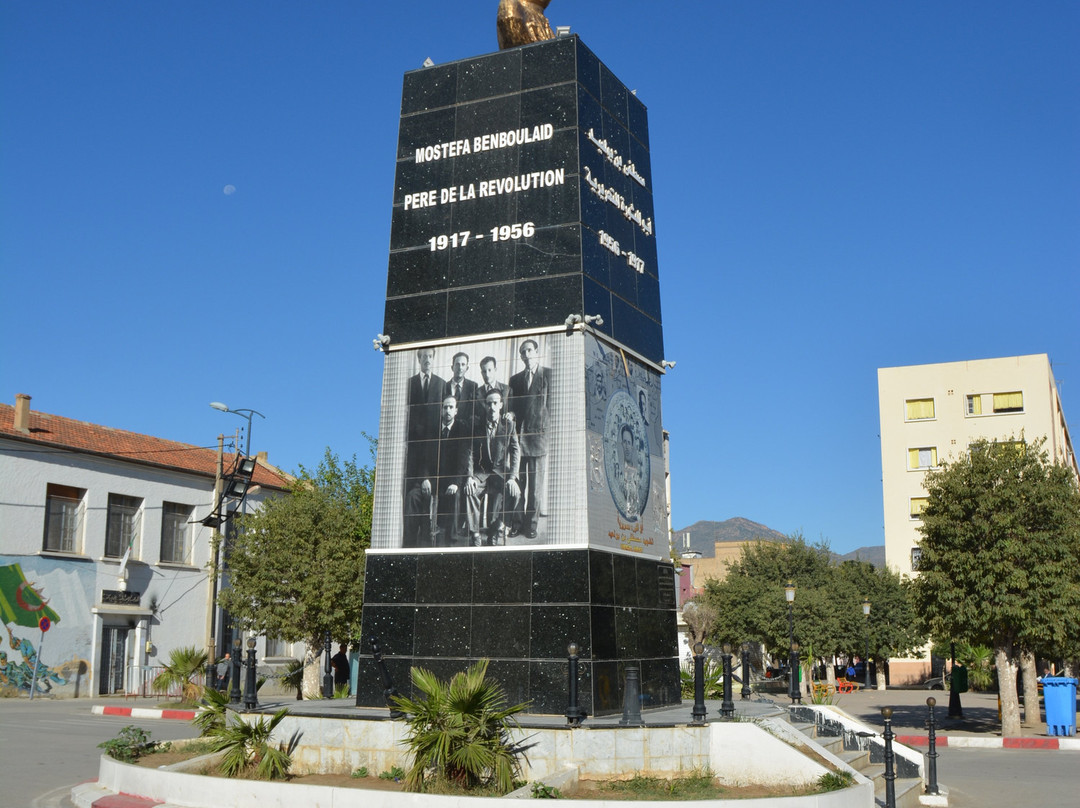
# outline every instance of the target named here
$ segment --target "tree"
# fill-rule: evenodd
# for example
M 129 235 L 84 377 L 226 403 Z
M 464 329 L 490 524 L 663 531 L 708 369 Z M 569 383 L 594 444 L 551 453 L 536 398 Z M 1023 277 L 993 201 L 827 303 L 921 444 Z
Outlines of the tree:
M 884 659 L 914 655 L 925 643 L 926 635 L 919 627 L 909 587 L 897 572 L 886 569 L 878 569 L 868 562 L 848 560 L 838 566 L 837 608 L 846 616 L 846 646 L 849 652 L 855 648 L 861 657 L 865 652 L 867 631 L 869 635 L 869 656 L 878 662 L 876 684 L 877 689 L 885 689 Z M 870 617 L 863 616 L 862 605 L 863 599 L 871 601 Z
M 951 638 L 993 647 L 997 669 L 1004 737 L 1021 735 L 1016 683 L 1017 664 L 1024 651 L 1063 652 L 1075 642 L 1075 615 L 1080 612 L 1080 496 L 1072 469 L 1049 461 L 1041 440 L 1026 445 L 1022 438 L 1002 442 L 977 440 L 966 455 L 927 474 L 924 484 L 928 496 L 920 527 L 922 553 L 913 587 L 917 611 L 928 630 L 941 642 Z
M 846 562 L 838 566 L 834 564 L 826 541 L 811 545 L 797 534 L 785 542 L 761 542 L 744 547 L 741 557 L 731 565 L 724 581 L 708 580 L 702 597 L 718 614 L 710 637 L 714 642 L 738 644 L 746 639 L 763 643 L 772 655 L 787 659 L 789 635 L 784 585 L 789 580 L 797 585 L 793 607 L 795 640 L 818 659 L 829 659 L 838 654 L 863 654 L 866 626 L 861 606 L 864 597 L 872 601 L 871 652 L 875 658 L 908 655 L 921 646 L 924 638 L 916 629 L 912 604 L 897 574 L 875 569 L 867 562 Z M 827 677 L 832 680 L 832 667 L 827 665 Z
M 242 517 L 237 537 L 227 549 L 225 574 L 227 581 L 219 601 L 243 627 L 293 642 L 306 642 L 304 690 L 310 694 L 319 690 L 319 653 L 328 634 L 335 639 L 358 638 L 360 633 L 366 549 L 370 543 L 374 471 L 358 464 L 355 457 L 342 463 L 329 449 L 314 473 L 302 468 L 288 495 L 266 501 L 258 512 Z

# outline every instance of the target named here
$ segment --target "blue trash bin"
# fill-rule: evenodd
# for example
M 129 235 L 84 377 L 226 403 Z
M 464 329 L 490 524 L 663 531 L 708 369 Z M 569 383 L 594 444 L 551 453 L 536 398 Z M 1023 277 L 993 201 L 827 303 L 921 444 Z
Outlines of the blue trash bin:
M 1076 734 L 1077 720 L 1076 698 L 1078 679 L 1068 677 L 1044 677 L 1042 680 L 1047 729 L 1049 735 L 1059 736 L 1064 735 L 1072 736 Z

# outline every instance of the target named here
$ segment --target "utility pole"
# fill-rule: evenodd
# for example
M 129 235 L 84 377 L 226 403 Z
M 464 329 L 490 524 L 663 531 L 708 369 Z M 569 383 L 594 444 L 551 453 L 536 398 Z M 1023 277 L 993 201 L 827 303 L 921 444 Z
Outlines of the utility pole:
M 212 528 L 210 544 L 209 572 L 207 594 L 206 625 L 207 648 L 206 687 L 212 687 L 216 685 L 216 648 L 215 626 L 216 596 L 218 572 L 218 554 L 221 541 L 221 535 L 219 530 L 221 513 L 217 512 L 218 519 Z M 211 516 L 221 507 L 223 480 L 223 457 L 224 435 L 219 433 L 213 502 Z

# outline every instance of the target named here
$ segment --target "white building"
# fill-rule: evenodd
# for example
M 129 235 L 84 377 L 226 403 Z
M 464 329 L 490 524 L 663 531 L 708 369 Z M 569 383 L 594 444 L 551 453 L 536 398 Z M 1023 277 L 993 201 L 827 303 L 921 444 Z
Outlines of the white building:
M 41 653 L 36 691 L 70 697 L 137 692 L 174 647 L 206 647 L 211 626 L 219 654 L 230 640 L 218 610 L 213 621 L 206 619 L 215 597 L 208 571 L 213 530 L 201 523 L 214 509 L 218 451 L 32 411 L 29 396 L 18 395 L 15 407 L 0 404 L 0 603 L 5 629 L 0 670 L 0 691 L 28 691 L 33 676 L 34 654 Z M 258 456 L 247 497 L 240 501 L 245 511 L 286 490 L 291 478 Z M 234 468 L 237 457 L 227 454 L 222 457 L 225 477 Z M 48 632 L 41 632 L 36 624 L 41 615 L 52 618 Z
M 919 553 L 919 518 L 927 498 L 923 483 L 926 472 L 946 460 L 959 458 L 976 439 L 1002 440 L 1046 438 L 1045 449 L 1055 462 L 1064 463 L 1077 473 L 1077 461 L 1050 363 L 1046 354 L 878 369 L 878 380 L 886 561 L 889 567 L 907 576 L 916 572 Z M 895 684 L 923 675 L 929 662 L 890 661 L 891 681 Z

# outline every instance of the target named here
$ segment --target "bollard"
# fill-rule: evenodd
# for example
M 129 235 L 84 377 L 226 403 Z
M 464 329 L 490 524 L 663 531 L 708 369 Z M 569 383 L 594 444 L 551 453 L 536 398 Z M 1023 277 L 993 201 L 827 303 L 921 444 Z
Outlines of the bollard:
M 732 698 L 732 656 L 730 644 L 725 643 L 723 647 L 722 659 L 723 667 L 723 698 L 720 713 L 723 718 L 730 719 L 734 717 L 735 710 Z
M 929 713 L 928 722 L 928 751 L 927 755 L 928 761 L 927 769 L 928 779 L 926 793 L 932 795 L 939 794 L 937 779 L 937 772 L 936 731 L 934 712 L 936 700 L 933 696 L 926 699 Z
M 643 722 L 641 714 L 640 681 L 639 669 L 635 666 L 626 666 L 625 671 L 624 710 L 619 724 L 624 726 L 628 725 L 641 726 Z
M 241 681 L 241 670 L 243 653 L 241 640 L 238 635 L 233 642 L 233 649 L 231 661 L 231 683 L 229 695 L 229 704 L 240 704 L 242 700 Z
M 332 670 L 331 657 L 332 653 L 331 634 L 327 631 L 324 638 L 324 673 L 322 683 L 322 696 L 326 699 L 332 699 L 334 696 L 334 680 Z
M 707 714 L 704 699 L 704 645 L 699 642 L 693 645 L 694 659 L 694 704 L 692 712 L 693 724 L 705 724 Z
M 885 767 L 884 777 L 885 781 L 885 808 L 896 808 L 895 793 L 895 778 L 894 757 L 892 743 L 895 736 L 891 727 L 891 722 L 893 711 L 891 707 L 882 707 L 881 712 L 884 722 L 884 730 L 883 734 Z
M 393 684 L 392 679 L 384 661 L 382 655 L 378 642 L 373 638 L 371 642 L 374 660 L 380 672 L 384 685 L 383 694 L 387 704 L 390 708 L 390 719 L 399 719 L 405 717 L 405 713 L 397 709 L 395 705 L 394 698 L 399 695 Z M 359 700 L 359 691 L 357 697 Z
M 751 697 L 750 676 L 750 651 L 747 645 L 743 644 L 741 659 L 742 675 L 742 683 L 741 698 L 748 701 Z
M 247 657 L 247 670 L 245 688 L 243 699 L 243 706 L 246 711 L 254 710 L 258 706 L 257 697 L 256 668 L 256 654 L 255 649 L 256 641 L 254 637 L 250 637 L 247 641 L 248 652 Z
M 566 715 L 568 725 L 572 727 L 580 726 L 585 715 L 578 705 L 578 655 L 579 647 L 575 642 L 571 642 L 568 647 L 568 680 L 569 702 Z

